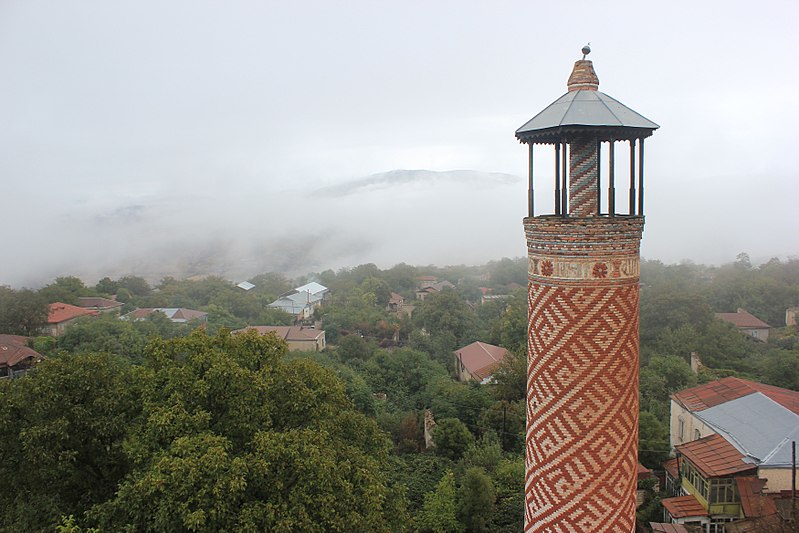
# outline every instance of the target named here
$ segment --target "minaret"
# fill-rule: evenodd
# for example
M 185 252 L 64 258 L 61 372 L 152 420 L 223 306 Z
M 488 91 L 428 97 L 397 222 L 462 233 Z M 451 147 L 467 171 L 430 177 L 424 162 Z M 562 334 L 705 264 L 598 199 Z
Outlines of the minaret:
M 644 224 L 643 199 L 644 140 L 659 126 L 598 90 L 599 82 L 590 60 L 584 60 L 590 49 L 583 47 L 583 59 L 576 62 L 563 95 L 516 131 L 519 141 L 529 145 L 529 214 L 523 221 L 528 249 L 528 361 L 525 503 L 525 531 L 548 532 L 632 532 L 635 527 L 635 495 L 637 479 L 637 435 L 639 400 L 639 248 Z M 554 214 L 534 215 L 533 156 L 535 144 L 554 146 Z M 629 192 L 616 191 L 615 152 L 618 145 L 629 146 L 629 177 L 622 180 Z M 600 153 L 607 154 L 607 171 L 601 172 Z

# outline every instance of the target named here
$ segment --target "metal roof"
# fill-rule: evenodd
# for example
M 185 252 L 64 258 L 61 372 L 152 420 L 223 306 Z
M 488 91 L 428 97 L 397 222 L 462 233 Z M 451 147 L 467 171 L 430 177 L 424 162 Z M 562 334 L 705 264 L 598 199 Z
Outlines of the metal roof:
M 296 288 L 294 290 L 298 292 L 308 292 L 314 295 L 327 291 L 328 291 L 328 288 L 316 282 L 311 282 Z
M 660 126 L 611 97 L 597 90 L 572 90 L 563 95 L 522 126 L 516 130 L 516 137 L 523 142 L 537 142 L 550 143 L 560 141 L 564 133 L 573 133 L 584 131 L 599 132 L 601 140 L 617 139 L 617 140 L 647 137 Z
M 741 452 L 749 457 L 761 467 L 788 467 L 791 463 L 791 452 L 790 441 L 799 439 L 799 416 L 760 392 L 756 392 L 695 413 L 694 414 L 713 428 Z
M 745 380 L 735 377 L 727 377 L 722 379 L 680 391 L 672 395 L 672 399 L 692 412 L 701 411 L 732 400 L 757 392 L 761 392 L 784 407 L 799 415 L 799 392 Z

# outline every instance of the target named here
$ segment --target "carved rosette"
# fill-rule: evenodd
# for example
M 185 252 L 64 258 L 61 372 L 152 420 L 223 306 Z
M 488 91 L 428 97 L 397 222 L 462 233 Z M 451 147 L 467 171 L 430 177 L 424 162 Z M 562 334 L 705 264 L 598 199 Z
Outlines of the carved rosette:
M 580 218 L 542 217 L 525 219 L 525 230 L 528 247 L 528 273 L 531 282 L 547 284 L 572 284 L 597 286 L 637 283 L 640 275 L 640 260 L 639 251 L 643 225 L 643 217 L 602 217 Z

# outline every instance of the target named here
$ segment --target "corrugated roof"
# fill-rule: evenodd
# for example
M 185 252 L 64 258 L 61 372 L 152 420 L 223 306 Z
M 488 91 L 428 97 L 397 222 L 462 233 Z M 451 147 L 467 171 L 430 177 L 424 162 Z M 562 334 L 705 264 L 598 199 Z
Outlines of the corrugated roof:
M 665 470 L 671 477 L 675 479 L 679 477 L 679 461 L 677 458 L 673 458 L 662 464 Z
M 60 302 L 57 302 L 49 304 L 48 324 L 57 324 L 63 322 L 82 316 L 93 315 L 97 315 L 97 312 L 92 310 Z
M 674 447 L 681 454 L 702 472 L 705 477 L 720 477 L 757 468 L 756 465 L 746 462 L 746 457 L 722 436 L 717 433 L 709 436 Z
M 776 514 L 777 510 L 774 501 L 761 493 L 766 481 L 755 477 L 740 476 L 735 478 L 740 498 L 744 516 L 748 518 L 756 518 Z
M 124 305 L 123 303 L 112 299 L 101 297 L 78 297 L 78 305 L 83 308 L 110 309 L 121 307 Z
M 257 331 L 261 335 L 270 332 L 287 341 L 293 341 L 316 340 L 325 333 L 324 330 L 320 330 L 298 326 L 249 326 L 249 327 L 234 331 L 233 333 L 236 334 L 251 330 Z
M 663 499 L 661 503 L 673 518 L 682 518 L 693 517 L 708 516 L 708 512 L 693 495 L 687 495 Z
M 684 525 L 680 524 L 658 523 L 650 522 L 650 526 L 653 532 L 662 533 L 688 533 L 688 531 Z
M 142 319 L 155 312 L 159 312 L 163 314 L 172 321 L 178 323 L 184 323 L 194 319 L 199 319 L 207 316 L 208 313 L 196 310 L 181 308 L 139 308 L 121 317 L 127 319 Z
M 36 360 L 44 358 L 42 355 L 27 346 L 27 337 L 14 335 L 0 334 L 0 367 L 12 367 L 27 359 L 32 359 Z
M 312 295 L 316 295 L 328 291 L 328 288 L 316 282 L 311 282 L 306 284 L 299 287 L 295 288 L 295 291 L 300 292 L 307 292 Z
M 672 394 L 672 399 L 687 409 L 693 412 L 699 411 L 757 392 L 761 392 L 779 404 L 799 415 L 799 392 L 745 380 L 735 377 L 728 377 Z
M 790 441 L 799 439 L 799 416 L 760 392 L 756 392 L 693 414 L 713 428 L 741 452 L 752 459 L 758 465 L 776 467 L 788 467 L 791 463 Z
M 737 328 L 750 329 L 769 329 L 771 326 L 745 310 L 740 308 L 734 313 L 715 313 L 715 317 L 721 320 L 731 323 Z
M 477 341 L 454 352 L 470 374 L 476 378 L 482 380 L 493 374 L 494 371 L 504 358 L 507 350 L 501 347 Z

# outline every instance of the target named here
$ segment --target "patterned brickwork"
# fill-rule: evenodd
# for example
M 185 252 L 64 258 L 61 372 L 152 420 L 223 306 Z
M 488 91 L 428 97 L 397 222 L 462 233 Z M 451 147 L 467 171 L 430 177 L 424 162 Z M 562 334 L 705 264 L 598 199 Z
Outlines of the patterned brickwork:
M 597 157 L 598 141 L 596 137 L 582 137 L 571 142 L 569 153 L 569 214 L 573 217 L 583 217 L 596 216 L 597 212 Z
M 643 223 L 643 217 L 592 218 L 537 217 L 525 219 L 529 258 L 528 384 L 525 498 L 525 531 L 548 532 L 583 532 L 616 531 L 628 533 L 634 529 L 637 467 L 638 373 L 639 344 L 638 329 L 638 251 Z

